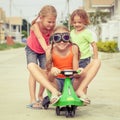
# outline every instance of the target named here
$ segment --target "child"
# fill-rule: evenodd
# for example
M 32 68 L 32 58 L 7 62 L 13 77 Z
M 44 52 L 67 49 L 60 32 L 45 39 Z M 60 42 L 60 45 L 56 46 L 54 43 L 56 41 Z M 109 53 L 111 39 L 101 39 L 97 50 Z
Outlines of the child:
M 98 59 L 98 52 L 97 47 L 92 33 L 88 28 L 87 30 L 87 26 L 89 23 L 89 19 L 87 14 L 85 10 L 81 9 L 76 9 L 71 15 L 71 24 L 72 24 L 74 28 L 71 32 L 70 34 L 72 42 L 77 44 L 79 46 L 81 53 L 81 57 L 79 62 L 79 66 L 83 68 L 84 68 L 90 63 L 91 57 L 94 59 Z M 93 53 L 93 57 L 92 54 L 91 47 L 92 45 Z
M 46 63 L 46 56 L 47 48 L 49 44 L 49 38 L 52 32 L 54 27 L 55 27 L 57 14 L 56 10 L 53 6 L 49 5 L 45 5 L 40 11 L 36 19 L 34 21 L 33 19 L 32 25 L 30 31 L 30 35 L 27 40 L 27 45 L 25 49 L 26 51 L 27 62 L 28 66 L 30 63 L 35 63 L 30 65 L 33 65 L 33 69 L 35 65 L 36 64 L 38 64 L 41 67 L 39 68 L 45 69 Z M 32 74 L 30 73 L 29 79 L 29 83 L 30 99 L 30 105 L 29 103 L 28 107 L 33 108 L 41 108 L 41 104 L 36 99 L 36 81 Z M 38 98 L 41 102 L 43 98 L 42 99 L 43 95 L 44 88 L 41 84 L 38 96 Z
M 90 104 L 90 101 L 84 92 L 84 90 L 95 76 L 100 66 L 100 61 L 99 59 L 95 59 L 90 62 L 83 70 L 83 68 L 79 68 L 79 57 L 80 59 L 79 53 L 79 49 L 77 45 L 72 43 L 71 44 L 69 31 L 66 27 L 62 26 L 57 26 L 54 30 L 51 38 L 52 44 L 51 54 L 48 59 L 48 56 L 47 59 L 47 70 L 49 71 L 48 74 L 49 81 L 60 91 L 61 91 L 64 83 L 64 76 L 60 74 L 61 70 L 71 69 L 74 70 L 81 70 L 81 72 L 79 75 L 75 76 L 74 77 L 73 82 L 73 86 L 76 92 L 76 93 L 80 99 L 86 103 Z

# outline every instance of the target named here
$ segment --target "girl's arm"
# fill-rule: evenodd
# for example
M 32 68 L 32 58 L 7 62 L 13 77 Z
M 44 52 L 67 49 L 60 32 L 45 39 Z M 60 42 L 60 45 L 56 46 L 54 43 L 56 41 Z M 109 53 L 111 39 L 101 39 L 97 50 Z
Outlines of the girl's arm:
M 34 32 L 36 36 L 37 37 L 40 44 L 44 50 L 45 52 L 47 49 L 47 45 L 44 38 L 43 37 L 40 31 L 37 23 L 35 23 L 31 28 Z
M 95 42 L 92 42 L 91 45 L 93 49 L 93 59 L 98 59 L 98 51 L 97 46 Z
M 47 71 L 50 71 L 52 67 L 52 45 L 50 44 L 47 49 L 46 52 L 46 65 Z
M 77 70 L 79 67 L 79 58 L 80 60 L 79 55 L 79 50 L 78 46 L 74 45 L 72 47 L 72 51 L 74 56 L 73 57 L 73 70 Z

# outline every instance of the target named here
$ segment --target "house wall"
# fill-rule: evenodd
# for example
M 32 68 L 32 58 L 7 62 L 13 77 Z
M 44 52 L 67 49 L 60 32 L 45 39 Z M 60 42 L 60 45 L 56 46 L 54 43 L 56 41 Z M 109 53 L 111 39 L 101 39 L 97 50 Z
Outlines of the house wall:
M 84 6 L 85 10 L 87 10 L 89 12 L 93 12 L 93 8 L 95 11 L 97 7 L 98 8 L 101 10 L 108 9 L 111 14 L 111 20 L 106 23 L 102 23 L 99 25 L 101 29 L 100 31 L 98 30 L 95 31 L 99 39 L 103 41 L 112 40 L 116 40 L 118 43 L 118 47 L 120 51 L 120 0 L 84 0 Z M 95 25 L 94 28 L 96 27 L 97 28 Z
M 21 42 L 22 34 L 21 35 L 22 31 L 22 18 L 20 17 L 8 17 L 6 21 L 7 21 L 6 24 L 6 34 L 12 36 L 13 40 L 17 42 Z
M 13 17 L 6 17 L 5 12 L 1 7 L 0 10 L 0 43 L 5 42 L 5 37 L 10 36 L 12 36 L 13 37 L 15 41 L 21 42 L 21 38 L 22 36 L 21 31 L 22 33 L 22 18 L 20 17 L 15 17 L 17 16 Z
M 0 20 L 0 43 L 3 43 L 5 38 L 5 32 L 3 26 L 3 24 Z
M 101 26 L 101 32 L 100 37 L 102 41 L 112 40 L 116 40 L 118 43 L 118 47 L 120 51 L 120 21 L 118 20 L 112 20 L 107 23 L 102 23 Z
M 1 7 L 0 10 L 0 43 L 4 43 L 3 42 L 5 38 L 4 23 L 5 21 L 5 13 Z

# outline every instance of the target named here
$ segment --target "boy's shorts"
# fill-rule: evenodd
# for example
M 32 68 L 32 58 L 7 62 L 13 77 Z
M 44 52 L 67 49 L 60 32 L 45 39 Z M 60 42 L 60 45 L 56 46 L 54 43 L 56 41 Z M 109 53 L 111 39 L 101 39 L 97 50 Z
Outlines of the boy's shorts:
M 32 63 L 38 64 L 42 69 L 45 69 L 46 65 L 46 58 L 45 54 L 39 54 L 30 49 L 27 45 L 25 48 L 26 54 L 27 64 Z
M 80 59 L 79 63 L 79 67 L 84 68 L 90 63 L 91 57 L 87 57 L 89 58 L 81 59 Z

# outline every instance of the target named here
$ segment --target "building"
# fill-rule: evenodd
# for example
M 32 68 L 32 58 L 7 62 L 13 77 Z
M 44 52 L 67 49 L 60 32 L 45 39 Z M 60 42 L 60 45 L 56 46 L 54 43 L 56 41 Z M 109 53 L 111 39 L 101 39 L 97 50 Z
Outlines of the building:
M 97 36 L 101 36 L 99 38 L 103 41 L 112 40 L 116 40 L 118 43 L 118 47 L 120 51 L 120 0 L 83 0 L 84 8 L 88 13 L 92 13 L 91 12 L 93 13 L 97 11 L 95 10 L 98 10 L 104 12 L 109 12 L 110 14 L 110 19 L 106 22 L 108 23 L 100 23 L 99 26 L 101 27 L 101 31 L 100 32 L 96 30 L 98 34 L 99 33 L 101 33 Z
M 87 12 L 96 12 L 94 11 L 99 10 L 104 12 L 108 12 L 112 15 L 110 16 L 114 15 L 115 6 L 114 3 L 115 0 L 83 0 L 83 4 L 84 8 Z
M 17 42 L 20 42 L 21 41 L 22 33 L 21 35 L 22 31 L 22 18 L 20 17 L 8 17 L 7 16 L 5 25 L 6 31 L 5 32 L 7 36 L 10 35 L 8 36 L 12 36 L 13 40 Z
M 0 43 L 5 42 L 5 38 L 8 36 L 11 36 L 12 37 L 14 41 L 19 42 L 21 42 L 22 32 L 22 18 L 20 17 L 6 17 L 5 12 L 1 7 L 0 9 Z
M 5 17 L 5 13 L 1 7 L 0 9 L 0 43 L 2 43 L 4 41 L 5 37 L 5 33 L 3 25 L 4 25 L 6 16 Z

